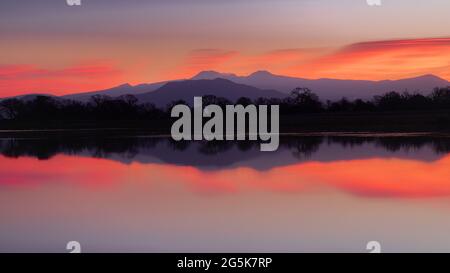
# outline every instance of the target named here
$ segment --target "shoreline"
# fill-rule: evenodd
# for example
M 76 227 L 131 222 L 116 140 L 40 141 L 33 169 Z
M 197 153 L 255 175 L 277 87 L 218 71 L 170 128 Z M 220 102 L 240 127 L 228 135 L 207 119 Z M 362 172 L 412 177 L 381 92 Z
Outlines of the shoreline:
M 169 138 L 172 136 L 167 133 L 155 132 L 124 128 L 103 128 L 93 129 L 55 129 L 13 130 L 0 130 L 0 139 L 21 139 L 33 139 L 59 137 L 65 137 L 74 138 L 78 137 L 87 138 L 91 137 L 96 138 Z M 363 138 L 368 137 L 385 138 L 392 137 L 439 137 L 450 138 L 450 132 L 442 131 L 419 131 L 415 132 L 393 131 L 307 131 L 299 132 L 280 132 L 278 136 L 283 137 L 361 137 Z
M 279 121 L 279 134 L 309 134 L 314 133 L 331 134 L 341 134 L 345 133 L 362 134 L 366 133 L 373 134 L 403 134 L 450 133 L 450 111 L 410 111 L 388 112 L 342 113 L 325 113 L 307 114 L 281 115 Z M 172 124 L 177 120 L 173 118 L 156 118 L 147 120 L 31 120 L 0 120 L 0 137 L 10 135 L 28 135 L 32 134 L 43 135 L 55 135 L 59 134 L 66 135 L 70 133 L 74 135 L 99 135 L 110 134 L 114 135 L 121 134 L 170 135 Z

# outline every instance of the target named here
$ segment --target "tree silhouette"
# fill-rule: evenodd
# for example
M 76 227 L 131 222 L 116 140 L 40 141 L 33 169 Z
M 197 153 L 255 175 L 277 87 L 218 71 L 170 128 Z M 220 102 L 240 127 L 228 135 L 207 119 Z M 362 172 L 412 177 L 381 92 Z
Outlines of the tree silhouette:
M 12 98 L 0 100 L 0 119 L 16 121 L 33 121 L 40 124 L 45 124 L 45 121 L 84 121 L 82 120 L 97 122 L 103 121 L 136 120 L 169 119 L 172 106 L 179 104 L 187 104 L 182 100 L 177 100 L 160 109 L 151 103 L 140 103 L 134 95 L 125 95 L 117 97 L 113 97 L 102 95 L 94 95 L 87 103 L 66 99 L 40 95 L 33 98 Z M 281 114 L 330 113 L 340 112 L 347 113 L 397 111 L 421 111 L 450 110 L 450 87 L 436 88 L 427 96 L 417 93 L 410 93 L 406 92 L 400 93 L 393 91 L 387 93 L 366 101 L 361 99 L 351 100 L 344 98 L 334 102 L 328 101 L 324 105 L 317 95 L 307 88 L 294 88 L 289 96 L 284 99 L 276 98 L 259 98 L 253 101 L 246 97 L 242 97 L 233 103 L 226 98 L 209 95 L 203 97 L 203 106 L 214 104 L 221 106 L 223 110 L 227 104 L 240 104 L 246 106 L 251 104 L 262 105 L 280 105 Z M 445 115 L 440 118 L 442 124 L 446 125 L 448 119 Z

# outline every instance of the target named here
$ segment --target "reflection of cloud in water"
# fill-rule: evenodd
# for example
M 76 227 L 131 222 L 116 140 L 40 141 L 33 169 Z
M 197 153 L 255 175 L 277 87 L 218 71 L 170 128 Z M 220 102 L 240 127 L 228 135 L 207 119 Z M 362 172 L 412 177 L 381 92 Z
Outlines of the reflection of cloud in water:
M 70 183 L 79 184 L 91 187 L 112 187 L 126 183 L 148 183 L 152 185 L 163 183 L 187 185 L 190 190 L 204 194 L 214 194 L 235 193 L 244 191 L 272 191 L 284 193 L 298 193 L 324 187 L 329 187 L 360 196 L 411 198 L 450 196 L 450 154 L 432 162 L 425 162 L 416 160 L 379 158 L 335 161 L 327 162 L 311 161 L 278 167 L 263 171 L 245 167 L 240 167 L 212 171 L 199 169 L 195 167 L 163 164 L 151 164 L 133 163 L 127 165 L 105 159 L 59 155 L 49 160 L 44 161 L 31 158 L 12 159 L 4 157 L 0 158 L 0 173 L 1 181 L 4 186 L 37 186 L 47 183 Z

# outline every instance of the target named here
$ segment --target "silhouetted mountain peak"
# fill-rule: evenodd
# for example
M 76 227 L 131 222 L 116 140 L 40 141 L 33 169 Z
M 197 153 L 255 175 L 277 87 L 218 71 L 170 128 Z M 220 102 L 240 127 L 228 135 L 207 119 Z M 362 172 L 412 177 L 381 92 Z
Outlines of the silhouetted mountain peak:
M 128 83 L 127 83 L 120 85 L 114 88 L 121 88 L 132 87 L 132 85 Z
M 276 75 L 264 70 L 257 71 L 247 76 L 238 76 L 232 73 L 222 73 L 211 70 L 199 72 L 199 73 L 189 80 L 178 80 L 136 85 L 131 85 L 127 83 L 107 89 L 66 95 L 61 97 L 62 98 L 87 102 L 94 95 L 100 94 L 115 97 L 127 94 L 140 95 L 155 91 L 164 86 L 169 87 L 176 87 L 177 93 L 169 92 L 166 98 L 150 98 L 162 101 L 177 99 L 177 95 L 189 93 L 185 90 L 190 90 L 192 94 L 213 94 L 226 97 L 231 99 L 230 93 L 246 95 L 242 89 L 251 90 L 247 87 L 253 87 L 260 90 L 260 91 L 249 91 L 253 97 L 259 96 L 266 97 L 281 97 L 273 92 L 261 92 L 261 90 L 281 92 L 288 95 L 292 89 L 299 87 L 306 87 L 310 89 L 324 100 L 337 100 L 343 97 L 350 99 L 370 99 L 375 95 L 379 95 L 391 91 L 396 91 L 401 92 L 405 91 L 416 92 L 423 94 L 428 94 L 436 87 L 445 87 L 450 86 L 448 81 L 432 74 L 427 74 L 415 77 L 396 80 L 382 80 L 378 81 L 368 80 L 349 80 L 324 78 L 318 79 L 311 79 L 299 78 L 288 76 Z M 149 96 L 144 96 L 146 101 L 151 101 Z M 190 89 L 198 89 L 198 93 Z M 239 87 L 233 84 L 239 84 Z
M 58 99 L 60 98 L 56 96 L 51 94 L 43 93 L 29 93 L 31 94 L 27 94 L 21 95 L 8 97 L 0 98 L 0 101 L 8 99 L 18 99 L 24 101 L 30 101 L 34 100 L 38 97 L 49 97 L 54 99 Z
M 176 100 L 183 100 L 190 104 L 193 102 L 194 96 L 201 96 L 212 95 L 225 98 L 233 102 L 239 98 L 244 96 L 253 99 L 261 97 L 274 98 L 282 98 L 287 95 L 274 90 L 261 89 L 251 86 L 243 84 L 240 84 L 230 80 L 221 78 L 216 78 L 214 79 L 184 80 L 182 81 L 169 82 L 158 89 L 152 92 L 141 94 L 137 96 L 140 102 L 148 102 L 156 104 L 154 105 L 164 106 Z
M 237 85 L 233 81 L 226 79 L 218 77 L 219 78 L 207 79 L 198 79 L 184 80 L 169 82 L 164 85 L 160 88 L 158 90 L 166 88 L 179 87 L 194 87 L 213 86 L 217 86 L 217 84 L 224 85 Z
M 446 82 L 446 80 L 442 78 L 440 78 L 440 77 L 433 74 L 427 74 L 423 75 L 415 78 L 417 79 L 421 79 L 434 80 Z
M 210 79 L 221 78 L 238 77 L 234 74 L 230 73 L 221 73 L 216 71 L 210 70 L 208 71 L 202 71 L 198 73 L 198 74 L 191 78 L 193 80 Z
M 426 74 L 418 76 L 415 77 L 405 78 L 397 80 L 382 80 L 378 82 L 386 82 L 411 81 L 418 81 L 437 82 L 447 82 L 446 80 L 437 76 L 433 74 Z
M 264 70 L 260 70 L 255 72 L 254 72 L 247 77 L 253 77 L 251 78 L 258 77 L 272 77 L 277 76 L 268 71 Z

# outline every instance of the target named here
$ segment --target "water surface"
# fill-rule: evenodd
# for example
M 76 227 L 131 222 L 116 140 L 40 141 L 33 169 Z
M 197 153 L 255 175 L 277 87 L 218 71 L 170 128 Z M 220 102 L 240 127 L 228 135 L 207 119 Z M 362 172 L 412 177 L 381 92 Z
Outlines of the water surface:
M 80 241 L 84 252 L 288 252 L 365 252 L 366 242 L 374 240 L 379 241 L 384 251 L 450 251 L 450 138 L 445 135 L 324 135 L 292 135 L 282 137 L 279 150 L 273 153 L 259 152 L 259 143 L 245 142 L 176 142 L 164 137 L 135 136 L 70 138 L 14 138 L 0 139 L 0 252 L 65 252 L 66 243 L 73 240 Z

